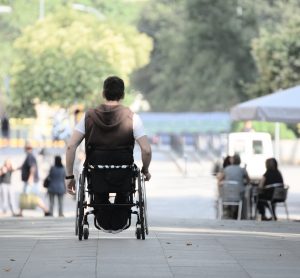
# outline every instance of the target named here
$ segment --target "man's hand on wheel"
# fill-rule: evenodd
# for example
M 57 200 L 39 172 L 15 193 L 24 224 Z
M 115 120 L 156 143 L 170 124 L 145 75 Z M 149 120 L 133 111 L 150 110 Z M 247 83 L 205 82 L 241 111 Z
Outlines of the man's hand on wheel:
M 145 181 L 149 181 L 151 179 L 151 175 L 148 171 L 148 173 L 144 174 L 145 178 Z
M 76 184 L 75 179 L 70 179 L 72 180 L 67 180 L 66 183 L 67 192 L 71 195 L 75 195 L 76 193 Z
M 145 181 L 149 181 L 151 178 L 151 174 L 147 171 L 149 170 L 145 170 L 142 166 L 142 170 L 141 171 L 142 173 L 145 177 Z

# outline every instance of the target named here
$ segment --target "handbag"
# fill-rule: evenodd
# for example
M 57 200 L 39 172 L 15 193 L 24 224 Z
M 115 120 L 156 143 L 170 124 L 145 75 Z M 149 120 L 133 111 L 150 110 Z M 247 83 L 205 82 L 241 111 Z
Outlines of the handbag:
M 39 197 L 34 194 L 30 193 L 21 193 L 19 199 L 19 205 L 20 209 L 35 209 L 38 203 L 39 199 Z
M 51 177 L 47 176 L 43 183 L 44 188 L 48 188 L 50 184 L 50 178 Z

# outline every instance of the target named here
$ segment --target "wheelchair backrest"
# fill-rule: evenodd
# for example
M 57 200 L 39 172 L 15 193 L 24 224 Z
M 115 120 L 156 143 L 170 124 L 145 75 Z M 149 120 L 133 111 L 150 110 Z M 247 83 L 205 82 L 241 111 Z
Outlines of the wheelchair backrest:
M 104 149 L 93 147 L 91 147 L 87 153 L 86 161 L 84 165 L 86 173 L 88 184 L 88 190 L 94 193 L 106 193 L 129 192 L 134 190 L 134 185 L 136 173 L 135 174 L 136 168 L 134 164 L 133 156 L 133 152 L 131 148 L 126 148 Z

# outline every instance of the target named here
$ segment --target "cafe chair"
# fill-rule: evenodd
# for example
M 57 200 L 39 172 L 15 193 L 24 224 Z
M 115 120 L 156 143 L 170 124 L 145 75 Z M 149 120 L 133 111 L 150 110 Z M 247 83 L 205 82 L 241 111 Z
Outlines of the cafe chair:
M 238 214 L 237 219 L 239 220 L 241 219 L 242 207 L 242 201 L 241 188 L 240 184 L 236 181 L 224 181 L 221 187 L 220 188 L 220 192 L 218 200 L 218 218 L 222 220 L 223 214 L 223 207 L 227 205 L 230 206 L 238 206 Z
M 256 211 L 255 216 L 257 216 L 257 206 L 259 201 L 262 201 L 267 203 L 272 217 L 272 220 L 275 220 L 275 214 L 273 210 L 272 204 L 277 204 L 277 207 L 280 203 L 284 206 L 286 214 L 287 220 L 289 220 L 289 214 L 286 201 L 287 199 L 287 195 L 289 187 L 284 185 L 280 183 L 276 183 L 276 184 L 267 185 L 266 187 L 261 190 L 268 192 L 266 193 L 268 194 L 264 194 L 264 198 L 258 196 L 256 206 Z

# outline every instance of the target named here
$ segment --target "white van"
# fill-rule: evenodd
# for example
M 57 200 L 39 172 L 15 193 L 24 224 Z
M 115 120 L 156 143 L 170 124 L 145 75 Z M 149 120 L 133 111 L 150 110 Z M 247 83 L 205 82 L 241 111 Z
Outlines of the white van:
M 237 132 L 235 133 L 230 133 L 228 136 L 228 154 L 230 155 L 239 154 L 241 158 L 241 166 L 246 168 L 248 173 L 251 180 L 255 181 L 260 180 L 266 170 L 265 165 L 265 160 L 274 156 L 273 151 L 273 147 L 271 137 L 269 133 L 259 132 Z

